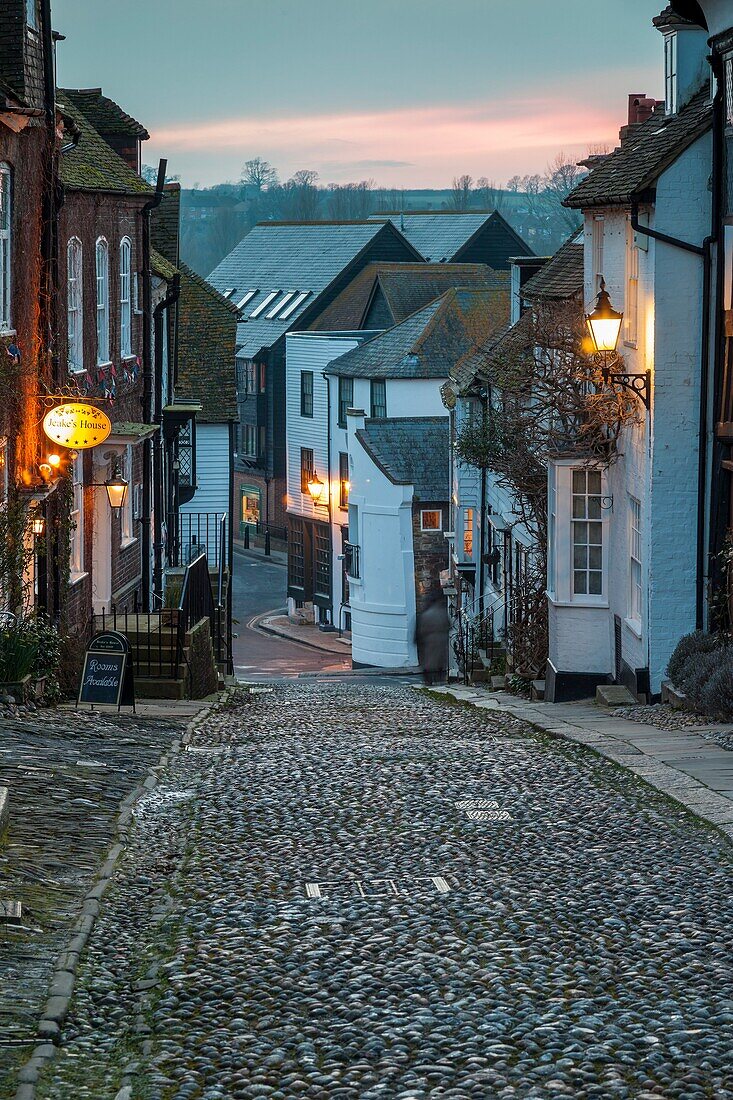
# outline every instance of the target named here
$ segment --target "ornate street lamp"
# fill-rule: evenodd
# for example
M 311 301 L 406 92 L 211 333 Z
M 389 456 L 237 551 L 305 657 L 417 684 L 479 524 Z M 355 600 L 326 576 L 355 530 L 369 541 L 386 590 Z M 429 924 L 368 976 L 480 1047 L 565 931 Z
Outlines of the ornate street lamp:
M 32 523 L 32 532 L 34 536 L 40 537 L 44 534 L 45 528 L 45 519 L 42 513 L 38 511 L 36 511 L 33 516 Z
M 605 282 L 602 278 L 594 310 L 586 316 L 586 322 L 591 338 L 594 358 L 599 362 L 604 383 L 617 385 L 629 390 L 641 399 L 646 408 L 650 409 L 651 393 L 651 371 L 636 373 L 621 371 L 613 371 L 612 367 L 623 364 L 617 350 L 624 314 L 614 309 L 605 286 Z
M 310 475 L 307 484 L 307 488 L 313 502 L 316 506 L 320 503 L 323 493 L 325 487 L 323 482 L 319 478 L 316 472 L 314 470 Z
M 109 501 L 110 507 L 114 512 L 119 512 L 123 506 L 126 496 L 128 486 L 128 482 L 122 477 L 119 467 L 116 463 L 112 475 L 112 476 L 104 482 Z

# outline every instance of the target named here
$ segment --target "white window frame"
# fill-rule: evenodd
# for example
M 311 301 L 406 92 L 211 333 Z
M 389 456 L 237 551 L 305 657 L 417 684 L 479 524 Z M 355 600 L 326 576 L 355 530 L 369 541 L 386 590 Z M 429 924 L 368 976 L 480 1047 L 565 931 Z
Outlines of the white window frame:
M 665 104 L 667 116 L 677 114 L 678 106 L 678 54 L 677 31 L 666 35 L 664 45 L 665 75 Z
M 132 243 L 129 237 L 123 237 L 120 243 L 119 264 L 120 326 L 120 354 L 122 359 L 132 358 Z
M 80 239 L 75 236 L 67 241 L 67 366 L 70 373 L 81 373 L 84 369 L 83 284 L 83 247 Z
M 97 357 L 97 365 L 107 365 L 110 361 L 109 258 L 109 246 L 107 241 L 103 236 L 96 240 L 95 251 L 96 305 Z
M 724 80 L 725 86 L 724 90 L 725 104 L 725 119 L 727 128 L 733 127 L 733 55 L 727 55 L 724 60 Z
M 85 529 L 84 514 L 83 455 L 79 455 L 72 463 L 72 490 L 73 496 L 70 516 L 72 526 L 70 542 L 70 583 L 75 583 L 85 575 L 84 544 Z
M 627 223 L 626 246 L 626 296 L 624 322 L 624 341 L 628 346 L 636 347 L 638 342 L 639 322 L 639 251 L 635 241 L 636 236 L 628 219 Z
M 121 549 L 125 549 L 137 541 L 134 531 L 134 519 L 135 495 L 133 483 L 133 444 L 126 444 L 123 465 L 123 475 L 128 482 L 128 486 L 123 506 L 121 510 Z
M 606 469 L 598 464 L 583 464 L 569 458 L 550 464 L 548 471 L 548 488 L 550 509 L 554 508 L 554 534 L 552 546 L 548 547 L 548 597 L 555 606 L 582 607 L 608 607 L 609 536 L 610 532 L 611 511 Z M 602 594 L 575 593 L 573 581 L 573 558 L 572 476 L 573 470 L 582 468 L 597 470 L 601 473 L 602 573 Z
M 12 331 L 12 195 L 12 176 L 10 166 L 5 163 L 0 163 L 0 331 L 7 332 Z
M 628 622 L 637 632 L 641 631 L 643 608 L 642 514 L 640 500 L 629 493 L 628 499 L 629 565 L 629 573 Z
M 421 532 L 436 533 L 443 531 L 443 518 L 442 509 L 438 508 L 432 509 L 421 509 L 420 514 L 420 526 Z M 425 517 L 436 515 L 439 517 L 439 526 L 425 526 Z
M 474 507 L 463 507 L 462 512 L 462 548 L 464 560 L 469 561 L 473 560 L 475 541 L 475 536 Z M 471 547 L 467 549 L 467 535 L 470 539 Z
M 600 290 L 600 282 L 604 278 L 605 224 L 605 217 L 601 215 L 594 215 L 592 219 L 592 249 L 593 277 L 594 293 L 597 294 Z

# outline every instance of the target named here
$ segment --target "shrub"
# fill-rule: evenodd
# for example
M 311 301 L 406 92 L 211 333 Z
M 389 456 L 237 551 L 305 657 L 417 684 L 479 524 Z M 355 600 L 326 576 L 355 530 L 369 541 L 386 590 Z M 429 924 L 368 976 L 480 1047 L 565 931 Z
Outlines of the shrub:
M 36 678 L 47 677 L 45 696 L 54 698 L 58 696 L 58 673 L 61 655 L 61 640 L 57 630 L 45 617 L 40 616 L 36 618 L 22 619 L 0 630 L 0 683 L 18 683 L 29 673 Z
M 719 649 L 723 644 L 723 640 L 720 635 L 716 635 L 701 631 L 696 631 L 683 637 L 678 643 L 671 657 L 666 670 L 669 678 L 676 686 L 682 687 L 682 682 L 686 674 L 686 665 L 689 659 L 693 657 L 711 653 Z
M 691 703 L 697 708 L 701 708 L 704 689 L 713 675 L 719 670 L 724 659 L 722 652 L 718 649 L 711 652 L 693 653 L 689 655 L 683 667 L 682 677 L 679 685 Z
M 701 693 L 701 708 L 705 713 L 719 717 L 729 721 L 733 715 L 733 660 L 728 656 L 716 669 L 706 682 Z

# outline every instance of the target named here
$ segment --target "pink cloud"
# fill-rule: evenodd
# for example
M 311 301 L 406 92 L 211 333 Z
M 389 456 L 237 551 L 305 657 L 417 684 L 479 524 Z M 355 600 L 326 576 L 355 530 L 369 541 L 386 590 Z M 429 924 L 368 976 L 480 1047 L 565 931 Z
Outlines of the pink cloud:
M 619 123 L 618 114 L 568 97 L 557 97 L 399 109 L 388 111 L 328 113 L 263 118 L 250 116 L 162 127 L 153 132 L 154 147 L 197 178 L 209 176 L 213 163 L 236 172 L 245 158 L 257 154 L 273 161 L 285 176 L 302 167 L 318 169 L 324 181 L 353 179 L 362 165 L 374 164 L 378 182 L 394 185 L 446 186 L 455 174 L 464 172 L 503 179 L 507 174 L 541 170 L 549 157 L 562 150 L 571 154 L 585 152 L 587 145 L 615 141 Z

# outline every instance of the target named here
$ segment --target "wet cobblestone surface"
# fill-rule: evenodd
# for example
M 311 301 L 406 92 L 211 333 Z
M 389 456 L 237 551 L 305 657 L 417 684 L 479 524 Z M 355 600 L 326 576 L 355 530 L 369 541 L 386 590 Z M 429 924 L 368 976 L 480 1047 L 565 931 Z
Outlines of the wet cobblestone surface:
M 156 762 L 181 729 L 167 721 L 56 709 L 0 719 L 0 785 L 10 787 L 10 821 L 5 843 L 0 845 L 0 909 L 9 901 L 21 901 L 23 916 L 19 927 L 0 920 L 0 1097 L 13 1096 L 11 1086 L 17 1066 L 32 1049 L 54 962 L 66 944 L 83 895 L 92 886 L 97 870 L 114 838 L 116 814 L 120 803 Z
M 188 749 L 175 757 L 158 787 L 138 803 L 131 843 L 108 893 L 82 965 L 62 1046 L 37 1090 L 42 1100 L 237 1100 L 257 1097 L 421 1100 L 427 1098 L 555 1097 L 733 1098 L 733 914 L 730 843 L 621 769 L 580 747 L 534 735 L 517 720 L 485 714 L 401 687 L 349 683 L 279 685 L 274 692 L 219 709 L 199 727 Z

